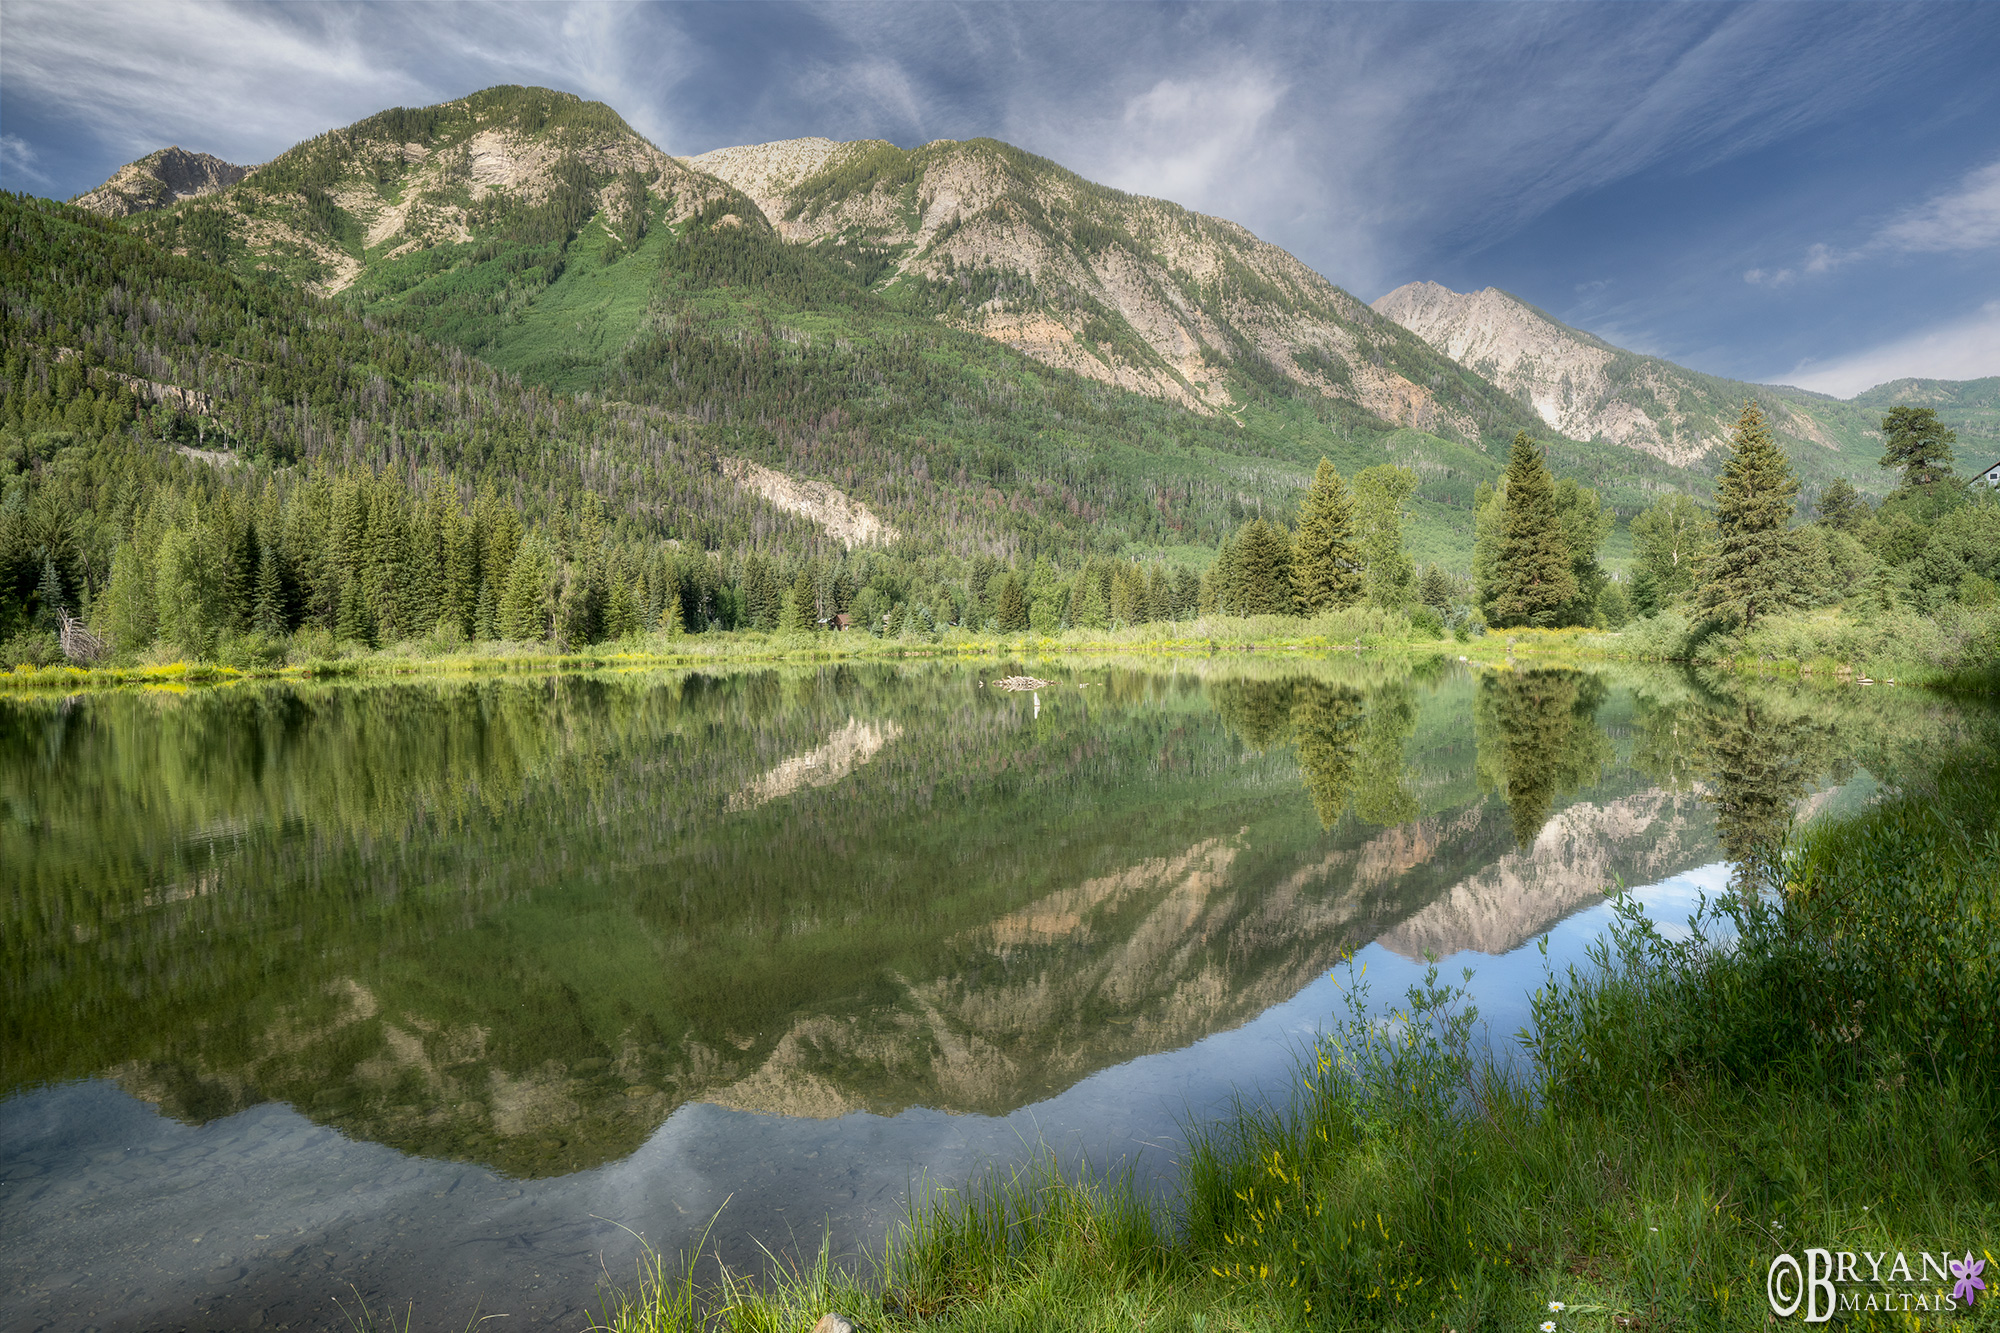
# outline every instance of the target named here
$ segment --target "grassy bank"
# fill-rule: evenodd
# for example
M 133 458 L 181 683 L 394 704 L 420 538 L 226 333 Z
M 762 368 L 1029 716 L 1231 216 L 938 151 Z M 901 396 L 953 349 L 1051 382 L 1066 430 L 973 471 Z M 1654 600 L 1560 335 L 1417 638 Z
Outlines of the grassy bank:
M 1070 629 L 1049 637 L 1027 633 L 996 635 L 953 629 L 925 636 L 879 638 L 864 632 L 786 634 L 740 631 L 695 635 L 645 635 L 565 653 L 546 643 L 408 641 L 377 650 L 315 642 L 303 649 L 260 643 L 251 650 L 199 661 L 165 659 L 89 667 L 17 665 L 0 673 L 0 688 L 72 689 L 124 685 L 186 685 L 250 679 L 323 678 L 594 669 L 624 665 L 701 667 L 759 663 L 944 658 L 1036 658 L 1071 654 L 1181 654 L 1299 650 L 1439 650 L 1449 643 L 1400 614 L 1362 607 L 1311 618 L 1210 616 L 1182 622 L 1154 622 L 1117 630 Z
M 1586 635 L 1581 645 L 1590 654 L 1646 660 L 1700 663 L 1715 666 L 1931 684 L 1983 681 L 1990 687 L 2000 684 L 2000 608 L 1946 605 L 1933 617 L 1896 607 L 1868 613 L 1843 606 L 1767 617 L 1745 632 L 1723 633 L 1693 621 L 1677 609 L 1631 623 L 1618 633 Z
M 1767 1326 L 1766 1273 L 1776 1255 L 1812 1248 L 1985 1256 L 2000 1246 L 2000 837 L 1990 816 L 1997 771 L 1991 751 L 1952 763 L 1929 784 L 1848 820 L 1806 828 L 1730 908 L 1737 947 L 1664 937 L 1629 907 L 1590 971 L 1555 978 L 1538 994 L 1521 1064 L 1502 1068 L 1487 1054 L 1461 990 L 1435 973 L 1384 1021 L 1368 1018 L 1364 996 L 1310 1058 L 1295 1103 L 1277 1112 L 1247 1109 L 1197 1133 L 1174 1207 L 1150 1210 L 1122 1186 L 1069 1179 L 1047 1168 L 918 1202 L 873 1275 L 853 1280 L 824 1265 L 752 1287 L 700 1269 L 657 1270 L 605 1318 L 617 1330 L 804 1330 L 831 1308 L 875 1329 L 1559 1329 L 1744 1329 Z M 1846 1327 L 1932 1327 L 1928 1311 L 1867 1312 L 1867 1287 L 1844 1286 L 1859 1299 Z M 1945 1318 L 1957 1328 L 1993 1325 L 1986 1300 Z M 1949 1291 L 1949 1280 L 1897 1286 L 1898 1293 Z

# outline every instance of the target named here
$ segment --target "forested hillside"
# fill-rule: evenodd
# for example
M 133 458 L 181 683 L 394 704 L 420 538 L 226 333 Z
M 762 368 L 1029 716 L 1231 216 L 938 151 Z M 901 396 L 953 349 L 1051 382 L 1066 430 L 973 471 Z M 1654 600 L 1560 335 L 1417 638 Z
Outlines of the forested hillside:
M 455 624 L 461 633 L 546 638 L 566 596 L 574 634 L 590 637 L 679 590 L 688 620 L 734 614 L 726 588 L 733 572 L 701 551 L 812 550 L 818 529 L 738 490 L 693 435 L 635 407 L 580 403 L 519 381 L 459 353 L 376 325 L 284 284 L 246 282 L 202 261 L 174 255 L 78 209 L 8 195 L 0 200 L 0 603 L 0 640 L 31 626 L 48 630 L 61 606 L 131 645 L 159 636 L 198 653 L 233 635 L 309 628 L 368 643 L 414 636 Z
M 894 481 L 914 522 L 892 549 L 853 548 L 741 487 L 713 445 L 759 438 L 739 414 L 804 394 L 831 440 L 842 417 L 889 373 L 929 388 L 941 414 L 959 411 L 969 372 L 886 342 L 873 360 L 829 343 L 821 357 L 847 357 L 848 379 L 688 373 L 695 361 L 666 334 L 648 348 L 663 385 L 704 382 L 714 399 L 667 406 L 557 394 L 282 282 L 246 279 L 71 207 L 11 196 L 0 201 L 0 300 L 0 650 L 14 662 L 53 660 L 65 616 L 92 629 L 113 651 L 263 661 L 420 639 L 442 648 L 474 638 L 577 644 L 642 632 L 806 628 L 838 612 L 924 634 L 948 624 L 1020 629 L 1073 615 L 1091 626 L 1190 615 L 1202 595 L 1184 562 L 1175 574 L 1100 555 L 1104 510 L 1039 492 L 1049 517 L 981 479 L 929 477 L 922 454 Z M 1033 413 L 1142 431 L 1176 409 L 1119 394 L 1159 416 L 1125 423 L 1092 384 L 1016 359 Z M 695 217 L 677 239 L 697 275 L 742 259 L 741 230 Z M 1245 515 L 1241 498 L 1210 483 L 1179 492 L 1213 507 L 1206 525 L 1178 535 L 1221 538 Z M 989 386 L 988 420 L 1009 421 L 1003 387 Z M 1074 458 L 1078 478 L 1106 475 L 1102 459 Z M 771 337 L 744 352 L 773 357 L 793 345 Z M 1139 510 L 1170 532 L 1171 505 Z M 1011 549 L 1013 568 L 983 548 Z

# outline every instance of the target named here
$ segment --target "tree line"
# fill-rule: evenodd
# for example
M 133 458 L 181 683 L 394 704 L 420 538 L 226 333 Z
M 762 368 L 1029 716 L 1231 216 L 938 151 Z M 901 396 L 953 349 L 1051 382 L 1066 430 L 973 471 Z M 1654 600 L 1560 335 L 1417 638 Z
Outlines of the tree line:
M 1861 617 L 1900 607 L 1927 615 L 2000 605 L 2000 505 L 1991 489 L 1953 472 L 1955 435 L 1930 408 L 1899 406 L 1886 413 L 1880 426 L 1886 447 L 1879 464 L 1900 474 L 1897 489 L 1873 506 L 1846 479 L 1834 479 L 1801 513 L 1798 481 L 1756 404 L 1746 404 L 1733 432 L 1712 508 L 1680 494 L 1664 496 L 1631 521 L 1634 555 L 1629 604 L 1637 616 L 1676 611 L 1696 622 L 1729 631 L 1744 629 L 1773 614 L 1840 604 Z

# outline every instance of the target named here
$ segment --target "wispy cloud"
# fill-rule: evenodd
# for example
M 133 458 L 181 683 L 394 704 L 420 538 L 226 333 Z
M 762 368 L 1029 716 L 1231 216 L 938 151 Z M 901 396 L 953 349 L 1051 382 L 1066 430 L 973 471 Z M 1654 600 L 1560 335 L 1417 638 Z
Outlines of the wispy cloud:
M 1849 397 L 1880 384 L 1906 377 L 1952 379 L 1969 379 L 2000 375 L 2000 300 L 1989 302 L 1974 314 L 1840 358 L 1822 362 L 1802 362 L 1781 382 L 1841 397 Z
M 1969 173 L 1956 189 L 1941 194 L 1892 221 L 1876 235 L 1875 246 L 1897 252 L 1927 252 L 1966 253 L 2000 246 L 2000 160 Z
M 0 169 L 4 169 L 9 175 L 19 175 L 43 184 L 48 184 L 48 177 L 37 165 L 38 155 L 32 147 L 18 136 L 10 134 L 0 134 Z
M 625 6 L 482 3 L 422 4 L 89 3 L 6 0 L 7 37 L 0 64 L 9 92 L 131 158 L 173 142 L 242 162 L 261 161 L 301 140 L 393 105 L 427 105 L 505 81 L 552 85 L 612 103 L 652 138 L 672 132 L 672 117 L 660 114 L 684 65 L 670 18 Z

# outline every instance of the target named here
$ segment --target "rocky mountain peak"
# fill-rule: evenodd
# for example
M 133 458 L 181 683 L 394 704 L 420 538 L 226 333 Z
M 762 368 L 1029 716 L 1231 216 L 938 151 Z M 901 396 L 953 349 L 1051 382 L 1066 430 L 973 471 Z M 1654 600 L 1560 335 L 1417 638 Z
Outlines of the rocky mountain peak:
M 1425 346 L 1290 255 L 1229 221 L 1092 183 L 1045 159 L 991 139 L 941 140 L 908 151 L 885 142 L 812 138 L 716 150 L 686 160 L 752 198 L 787 242 L 873 250 L 891 258 L 884 285 L 906 283 L 926 290 L 946 321 L 994 339 L 1047 364 L 1208 414 L 1233 410 L 1232 379 L 1249 378 L 1291 396 L 1345 400 L 1386 421 L 1477 443 L 1495 405 L 1437 389 L 1447 380 Z M 1475 393 L 1499 399 L 1486 384 Z
M 1836 431 L 1829 408 L 1840 405 L 1814 395 L 1707 375 L 1656 357 L 1633 353 L 1565 324 L 1527 302 L 1496 288 L 1460 294 L 1435 282 L 1411 282 L 1375 300 L 1372 309 L 1414 332 L 1432 347 L 1529 404 L 1548 427 L 1577 440 L 1599 440 L 1644 452 L 1678 466 L 1711 467 L 1719 459 L 1745 399 L 1761 404 L 1775 432 L 1797 452 L 1847 451 L 1857 465 L 1873 446 L 1843 420 Z
M 69 201 L 102 216 L 118 217 L 165 208 L 183 201 L 213 194 L 242 181 L 254 168 L 236 165 L 206 153 L 191 152 L 177 146 L 164 148 L 120 168 L 102 185 Z

